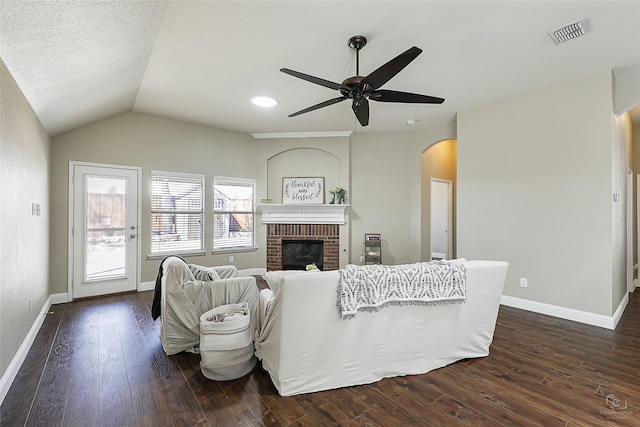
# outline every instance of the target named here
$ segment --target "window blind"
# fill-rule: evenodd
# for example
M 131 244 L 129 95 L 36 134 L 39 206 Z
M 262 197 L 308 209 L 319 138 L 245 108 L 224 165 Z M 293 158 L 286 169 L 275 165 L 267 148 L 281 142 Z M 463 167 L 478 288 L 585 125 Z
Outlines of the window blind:
M 203 251 L 204 213 L 204 175 L 156 171 L 152 171 L 151 178 L 151 254 L 164 254 L 194 252 Z

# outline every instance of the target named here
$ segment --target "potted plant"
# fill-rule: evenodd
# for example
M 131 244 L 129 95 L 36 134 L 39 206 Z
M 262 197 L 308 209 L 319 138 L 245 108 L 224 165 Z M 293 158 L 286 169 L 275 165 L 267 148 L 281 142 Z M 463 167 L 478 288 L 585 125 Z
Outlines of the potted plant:
M 342 204 L 345 200 L 346 190 L 339 186 L 337 186 L 330 190 L 330 192 L 333 196 L 332 200 L 331 200 L 330 204 Z

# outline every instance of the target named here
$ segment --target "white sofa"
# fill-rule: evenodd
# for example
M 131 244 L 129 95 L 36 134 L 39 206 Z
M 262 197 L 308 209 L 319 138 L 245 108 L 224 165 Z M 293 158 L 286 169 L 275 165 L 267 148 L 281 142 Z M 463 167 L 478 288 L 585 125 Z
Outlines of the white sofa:
M 376 312 L 358 312 L 354 319 L 342 320 L 337 307 L 337 293 L 340 277 L 339 271 L 303 272 L 281 276 L 276 294 L 268 288 L 260 292 L 259 323 L 255 341 L 256 353 L 280 394 L 286 396 L 374 382 L 387 377 L 425 373 L 462 359 L 488 356 L 492 340 L 502 292 L 508 268 L 507 262 L 489 261 L 463 261 L 466 268 L 466 302 L 459 304 L 427 306 L 419 305 L 385 307 Z

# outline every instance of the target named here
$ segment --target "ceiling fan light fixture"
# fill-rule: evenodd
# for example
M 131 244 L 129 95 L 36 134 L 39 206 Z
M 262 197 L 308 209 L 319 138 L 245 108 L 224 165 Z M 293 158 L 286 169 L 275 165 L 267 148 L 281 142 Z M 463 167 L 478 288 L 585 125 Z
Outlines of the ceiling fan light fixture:
M 251 97 L 251 102 L 255 105 L 264 108 L 270 108 L 275 106 L 278 104 L 278 100 L 272 97 L 268 96 L 256 96 L 252 98 Z
M 589 32 L 589 28 L 585 18 L 584 18 L 577 21 L 567 24 L 548 32 L 549 35 L 555 43 L 555 44 L 559 44 L 567 41 L 584 35 Z

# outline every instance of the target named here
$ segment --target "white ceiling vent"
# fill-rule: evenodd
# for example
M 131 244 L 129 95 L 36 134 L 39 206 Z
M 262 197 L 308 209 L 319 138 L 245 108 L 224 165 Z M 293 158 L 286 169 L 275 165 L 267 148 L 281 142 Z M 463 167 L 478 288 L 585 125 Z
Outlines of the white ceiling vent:
M 584 18 L 574 22 L 563 26 L 553 30 L 548 33 L 555 43 L 559 44 L 567 41 L 581 36 L 589 32 L 589 28 L 587 23 Z

